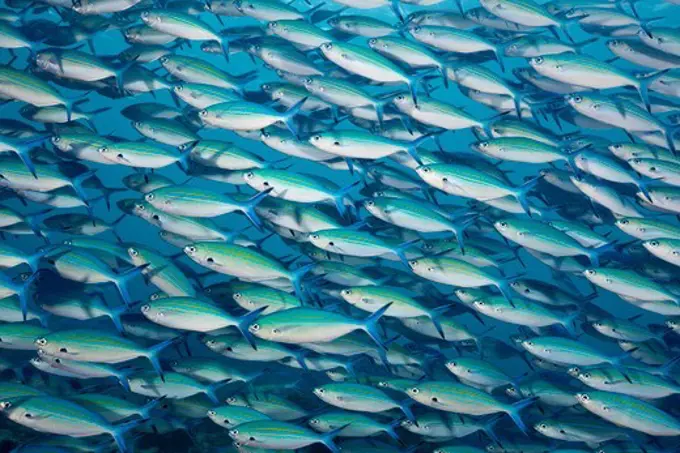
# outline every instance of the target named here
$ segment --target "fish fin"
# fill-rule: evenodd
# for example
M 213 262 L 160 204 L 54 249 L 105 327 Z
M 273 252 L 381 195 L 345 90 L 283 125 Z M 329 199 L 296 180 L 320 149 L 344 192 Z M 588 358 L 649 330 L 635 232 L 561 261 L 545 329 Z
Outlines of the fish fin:
M 346 210 L 344 202 L 347 194 L 355 187 L 363 183 L 361 181 L 357 181 L 341 188 L 333 194 L 334 203 L 339 214 L 344 217 Z
M 270 187 L 266 190 L 258 193 L 253 196 L 246 201 L 241 207 L 241 211 L 245 214 L 253 225 L 261 231 L 262 229 L 262 223 L 257 214 L 255 209 L 270 193 L 274 189 Z
M 246 340 L 254 350 L 258 350 L 254 339 L 248 329 L 249 325 L 256 319 L 260 316 L 260 314 L 268 308 L 268 306 L 263 306 L 238 318 L 238 322 L 236 326 Z
M 149 262 L 140 266 L 134 267 L 123 272 L 119 274 L 117 274 L 113 282 L 117 288 L 125 305 L 128 306 L 132 305 L 132 303 L 128 289 L 128 285 L 131 280 L 142 273 L 149 265 Z
M 159 354 L 165 349 L 170 346 L 184 340 L 184 336 L 179 336 L 164 341 L 152 346 L 144 351 L 144 356 L 147 357 L 151 364 L 154 369 L 161 378 L 162 381 L 165 382 L 164 374 L 162 368 L 159 358 Z
M 380 319 L 390 307 L 394 302 L 390 302 L 371 314 L 360 323 L 361 327 L 371 338 L 379 347 L 383 351 L 387 349 L 383 341 L 381 340 L 377 330 L 378 323 Z
M 127 446 L 125 441 L 124 436 L 127 432 L 137 427 L 146 422 L 146 420 L 142 419 L 135 419 L 133 420 L 116 425 L 111 426 L 109 432 L 113 438 L 117 446 L 120 453 L 129 453 L 130 451 Z
M 297 127 L 294 121 L 294 117 L 299 113 L 304 104 L 308 99 L 308 97 L 304 97 L 304 98 L 297 102 L 286 111 L 283 115 L 282 120 L 288 129 L 293 135 L 299 141 L 299 136 L 298 132 Z
M 226 379 L 212 383 L 205 388 L 205 394 L 210 400 L 216 404 L 219 404 L 219 400 L 216 393 L 220 388 L 225 386 L 232 382 L 231 377 Z
M 664 69 L 647 74 L 640 77 L 636 88 L 643 103 L 648 112 L 651 112 L 651 104 L 649 98 L 649 92 L 648 94 L 649 85 L 657 79 L 667 73 L 670 69 Z
M 528 429 L 521 418 L 520 414 L 521 410 L 536 402 L 540 398 L 536 397 L 531 397 L 519 401 L 515 403 L 508 407 L 506 412 L 521 431 L 526 435 L 528 435 Z

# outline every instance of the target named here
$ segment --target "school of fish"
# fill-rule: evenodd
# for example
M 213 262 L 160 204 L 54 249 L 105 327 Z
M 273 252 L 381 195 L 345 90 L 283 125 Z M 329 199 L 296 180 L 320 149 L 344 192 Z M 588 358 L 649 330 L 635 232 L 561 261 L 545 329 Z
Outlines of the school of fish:
M 4 451 L 29 453 L 327 451 L 349 453 L 674 453 L 680 436 L 680 133 L 680 0 L 301 0 L 2 0 L 0 15 L 0 416 Z

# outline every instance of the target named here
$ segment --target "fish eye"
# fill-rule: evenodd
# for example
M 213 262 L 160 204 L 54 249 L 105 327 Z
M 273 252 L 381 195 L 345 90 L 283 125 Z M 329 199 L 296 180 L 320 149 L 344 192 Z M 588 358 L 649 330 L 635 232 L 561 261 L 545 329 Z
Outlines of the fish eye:
M 321 422 L 317 419 L 313 419 L 309 421 L 311 422 L 309 423 L 314 424 L 318 424 Z
M 100 153 L 104 153 L 108 152 L 108 147 L 104 146 L 103 146 L 99 148 L 98 147 L 98 152 Z
M 537 65 L 541 65 L 544 61 L 544 58 L 539 56 L 540 57 L 536 57 L 532 59 L 533 63 Z
M 145 196 L 145 197 L 147 201 L 151 201 L 155 199 L 155 195 L 152 193 L 150 193 Z
M 139 255 L 139 251 L 133 248 L 130 248 L 129 250 L 129 254 L 134 257 L 137 257 Z
M 44 338 L 39 338 L 35 341 L 37 345 L 42 346 L 48 345 L 47 344 L 47 339 L 43 337 Z
M 259 331 L 260 329 L 260 325 L 258 324 L 253 324 L 250 326 L 251 330 L 255 331 Z
M 577 95 L 578 96 L 574 96 L 573 99 L 575 103 L 580 103 L 584 100 L 583 99 L 582 97 Z
M 419 389 L 417 388 L 412 388 L 408 391 L 413 394 L 414 394 L 414 395 L 419 393 Z
M 251 179 L 255 177 L 253 176 L 255 176 L 253 172 L 248 172 L 245 174 L 245 178 L 247 179 Z
M 239 293 L 234 293 L 233 296 L 234 299 L 237 300 L 241 299 L 242 297 L 243 296 Z
M 150 305 L 146 304 L 141 307 L 141 312 L 145 313 L 149 311 L 151 309 Z
M 659 242 L 657 241 L 650 241 L 649 243 L 650 247 L 657 247 L 659 246 Z
M 539 428 L 544 430 L 547 429 L 548 425 L 547 427 L 547 424 L 543 423 L 544 424 L 541 424 L 540 423 Z

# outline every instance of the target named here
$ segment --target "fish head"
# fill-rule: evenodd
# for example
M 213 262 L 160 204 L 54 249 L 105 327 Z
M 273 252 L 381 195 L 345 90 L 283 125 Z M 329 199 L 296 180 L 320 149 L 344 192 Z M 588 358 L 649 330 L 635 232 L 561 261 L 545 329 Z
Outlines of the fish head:
M 372 215 L 376 216 L 380 215 L 383 211 L 380 206 L 376 201 L 372 199 L 368 199 L 363 202 L 364 209 L 365 207 Z
M 544 435 L 551 437 L 555 436 L 559 436 L 559 428 L 554 421 L 550 420 L 541 420 L 533 425 L 533 428 L 538 432 Z
M 624 51 L 629 52 L 633 52 L 632 48 L 624 41 L 622 40 L 612 39 L 614 40 L 608 40 L 606 44 L 609 49 L 612 50 Z
M 653 240 L 647 240 L 642 242 L 643 247 L 651 253 L 657 256 L 663 256 L 667 258 L 677 260 L 680 255 L 680 251 L 678 248 L 674 247 L 673 243 L 663 239 L 655 239 Z
M 49 356 L 56 358 L 63 358 L 77 360 L 79 354 L 78 350 L 79 350 L 77 343 L 57 340 L 56 341 L 47 337 L 39 337 L 34 342 L 34 344 L 40 357 Z
M 128 248 L 127 249 L 127 253 L 130 258 L 131 258 L 134 264 L 139 265 L 146 262 L 145 258 L 144 257 L 143 252 L 140 248 L 136 247 L 130 247 Z
M 341 50 L 337 44 L 332 42 L 327 42 L 321 44 L 319 48 L 323 54 L 327 58 L 340 56 Z
M 419 177 L 429 184 L 439 188 L 443 186 L 444 179 L 441 174 L 434 169 L 431 165 L 421 165 L 415 169 L 415 170 Z
M 258 171 L 257 169 L 250 169 L 242 173 L 245 183 L 259 192 L 267 190 L 273 187 L 272 182 L 267 178 L 266 173 Z
M 580 404 L 584 407 L 589 409 L 593 407 L 595 404 L 594 400 L 589 393 L 576 393 L 575 397 L 579 404 Z
M 152 12 L 153 11 L 143 11 L 140 16 L 140 18 L 146 25 L 151 26 L 162 23 L 162 17 L 160 14 Z
M 207 267 L 212 267 L 216 266 L 216 263 L 213 251 L 208 243 L 194 243 L 184 247 L 183 252 L 190 258 L 194 261 L 198 263 Z
M 50 71 L 52 72 L 57 71 L 61 72 L 60 69 L 60 59 L 59 55 L 55 52 L 51 51 L 43 51 L 36 53 L 35 60 L 36 65 L 43 71 Z
M 206 124 L 210 124 L 212 120 L 213 121 L 218 120 L 221 116 L 217 110 L 209 109 L 203 109 L 198 112 L 198 117 L 201 122 Z
M 265 318 L 261 317 L 255 322 L 248 326 L 248 331 L 258 338 L 270 341 L 276 341 L 285 338 L 286 329 L 284 325 L 280 325 L 274 322 L 270 322 Z
M 597 269 L 587 268 L 582 273 L 588 280 L 597 285 L 607 286 L 613 283 L 611 279 L 598 270 Z
M 538 57 L 534 57 L 527 59 L 529 65 L 533 68 L 538 71 L 543 68 L 547 66 L 546 58 L 542 56 L 536 56 Z
M 325 233 L 321 231 L 307 235 L 310 242 L 315 246 L 326 251 L 337 252 L 339 251 L 339 247 L 335 243 L 332 238 L 329 238 Z
M 164 318 L 168 315 L 172 315 L 162 304 L 146 303 L 140 307 L 141 314 L 151 321 L 158 323 L 162 323 Z
M 575 377 L 585 384 L 588 385 L 602 383 L 602 379 L 597 379 L 597 374 L 592 371 L 588 371 L 584 370 L 577 373 Z
M 368 40 L 368 45 L 370 48 L 379 52 L 383 51 L 388 51 L 390 47 L 390 43 L 383 39 L 377 38 L 372 38 Z
M 669 319 L 665 321 L 665 325 L 671 329 L 675 331 L 676 331 L 680 330 L 680 319 L 676 318 L 677 319 Z
M 415 386 L 411 387 L 407 390 L 407 395 L 412 399 L 422 404 L 432 407 L 436 408 L 440 407 L 441 400 L 436 393 L 422 386 Z
M 340 297 L 350 304 L 355 305 L 359 304 L 363 299 L 361 288 L 345 288 L 340 291 Z
M 392 101 L 395 106 L 401 110 L 405 110 L 418 109 L 412 97 L 403 93 L 394 97 Z
M 313 429 L 317 431 L 325 432 L 333 430 L 334 428 L 328 421 L 323 419 L 319 417 L 314 417 L 308 421 L 308 425 Z
M 343 141 L 342 137 L 338 134 L 332 131 L 328 131 L 324 132 L 318 132 L 313 134 L 308 140 L 311 145 L 324 151 L 331 152 L 329 153 L 338 152 L 343 148 Z
M 11 420 L 28 427 L 36 426 L 36 422 L 40 419 L 32 408 L 26 406 L 20 401 L 15 401 L 5 400 L 0 402 L 0 411 Z

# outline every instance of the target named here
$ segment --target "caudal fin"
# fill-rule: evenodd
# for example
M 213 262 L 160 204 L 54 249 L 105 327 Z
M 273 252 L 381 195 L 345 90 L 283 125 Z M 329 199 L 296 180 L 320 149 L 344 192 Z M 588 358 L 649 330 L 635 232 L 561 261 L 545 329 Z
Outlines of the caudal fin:
M 394 302 L 390 302 L 373 313 L 366 318 L 364 320 L 361 324 L 361 327 L 371 338 L 379 347 L 382 351 L 386 350 L 386 346 L 381 339 L 377 329 L 379 320 L 385 313 Z
M 527 427 L 521 418 L 520 414 L 521 410 L 527 407 L 535 402 L 540 398 L 537 397 L 533 397 L 524 399 L 512 404 L 512 405 L 507 407 L 506 412 L 521 431 L 526 435 L 528 435 L 528 429 Z

